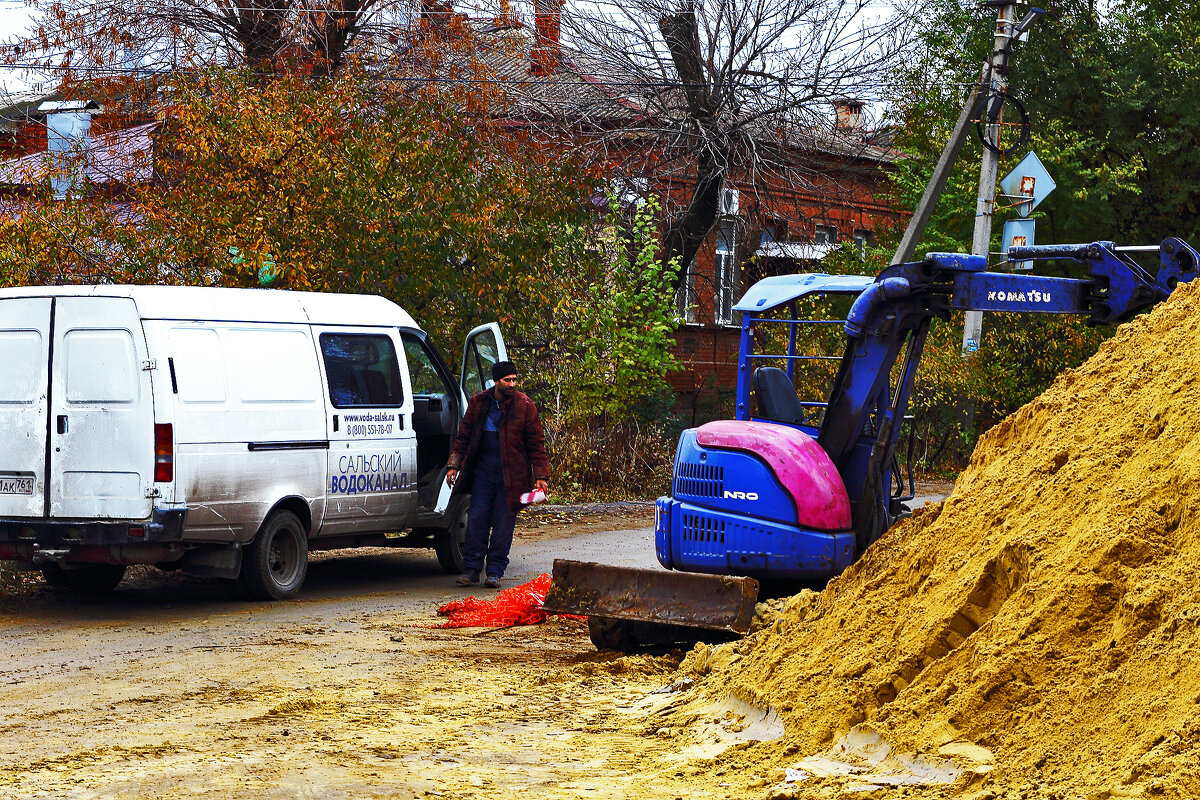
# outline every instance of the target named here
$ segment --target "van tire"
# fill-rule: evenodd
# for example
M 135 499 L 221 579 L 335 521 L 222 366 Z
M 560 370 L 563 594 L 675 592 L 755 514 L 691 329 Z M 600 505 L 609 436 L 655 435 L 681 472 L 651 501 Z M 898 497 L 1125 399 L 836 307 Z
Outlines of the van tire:
M 449 526 L 443 530 L 437 530 L 434 536 L 434 548 L 440 565 L 447 574 L 461 574 L 465 568 L 464 553 L 469 507 L 469 497 L 463 497 L 449 519 Z
M 49 585 L 85 595 L 101 595 L 109 593 L 120 583 L 126 571 L 126 566 L 119 564 L 103 564 L 70 569 L 65 569 L 57 564 L 46 564 L 41 569 L 44 578 Z
M 277 600 L 290 599 L 298 593 L 306 577 L 308 552 L 306 532 L 299 518 L 291 511 L 279 510 L 269 516 L 256 536 L 244 549 L 241 581 L 252 598 L 263 600 Z

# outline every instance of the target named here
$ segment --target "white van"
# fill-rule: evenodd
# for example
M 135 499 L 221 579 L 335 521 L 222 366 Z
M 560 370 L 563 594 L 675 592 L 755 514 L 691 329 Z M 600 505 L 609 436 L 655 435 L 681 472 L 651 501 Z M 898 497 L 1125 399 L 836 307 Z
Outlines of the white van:
M 444 466 L 468 396 L 490 385 L 490 364 L 508 357 L 498 325 L 475 328 L 465 343 L 458 382 L 426 335 L 403 309 L 382 297 L 269 290 L 155 286 L 67 286 L 0 289 L 0 558 L 41 569 L 49 582 L 88 592 L 111 591 L 129 564 L 150 564 L 225 579 L 234 591 L 263 599 L 292 597 L 304 581 L 309 550 L 370 546 L 432 546 L 446 572 L 461 572 L 466 500 L 446 503 Z

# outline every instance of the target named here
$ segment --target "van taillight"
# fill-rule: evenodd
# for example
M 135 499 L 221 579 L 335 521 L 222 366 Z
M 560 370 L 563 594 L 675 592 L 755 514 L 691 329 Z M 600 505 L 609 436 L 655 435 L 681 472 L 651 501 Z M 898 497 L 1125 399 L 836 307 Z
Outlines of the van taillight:
M 154 427 L 155 453 L 154 482 L 173 482 L 173 426 L 169 424 L 157 424 Z

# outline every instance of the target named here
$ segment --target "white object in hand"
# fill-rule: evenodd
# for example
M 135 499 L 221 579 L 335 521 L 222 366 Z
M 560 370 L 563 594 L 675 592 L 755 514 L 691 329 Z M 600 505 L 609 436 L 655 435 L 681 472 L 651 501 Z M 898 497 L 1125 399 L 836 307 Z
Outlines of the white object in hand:
M 439 514 L 446 512 L 452 491 L 452 487 L 445 481 L 442 481 L 438 499 L 434 511 Z
M 546 501 L 547 497 L 545 491 L 539 488 L 532 491 L 522 494 L 520 498 L 521 502 L 526 505 L 538 504 Z

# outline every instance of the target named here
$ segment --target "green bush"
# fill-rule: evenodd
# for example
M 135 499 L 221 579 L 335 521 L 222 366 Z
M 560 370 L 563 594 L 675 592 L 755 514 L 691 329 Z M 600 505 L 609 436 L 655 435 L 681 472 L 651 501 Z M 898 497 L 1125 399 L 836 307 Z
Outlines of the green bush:
M 677 437 L 662 423 L 636 419 L 606 422 L 598 417 L 586 418 L 580 415 L 561 415 L 545 418 L 547 448 L 551 464 L 552 486 L 556 501 L 564 502 L 651 499 L 668 492 Z

